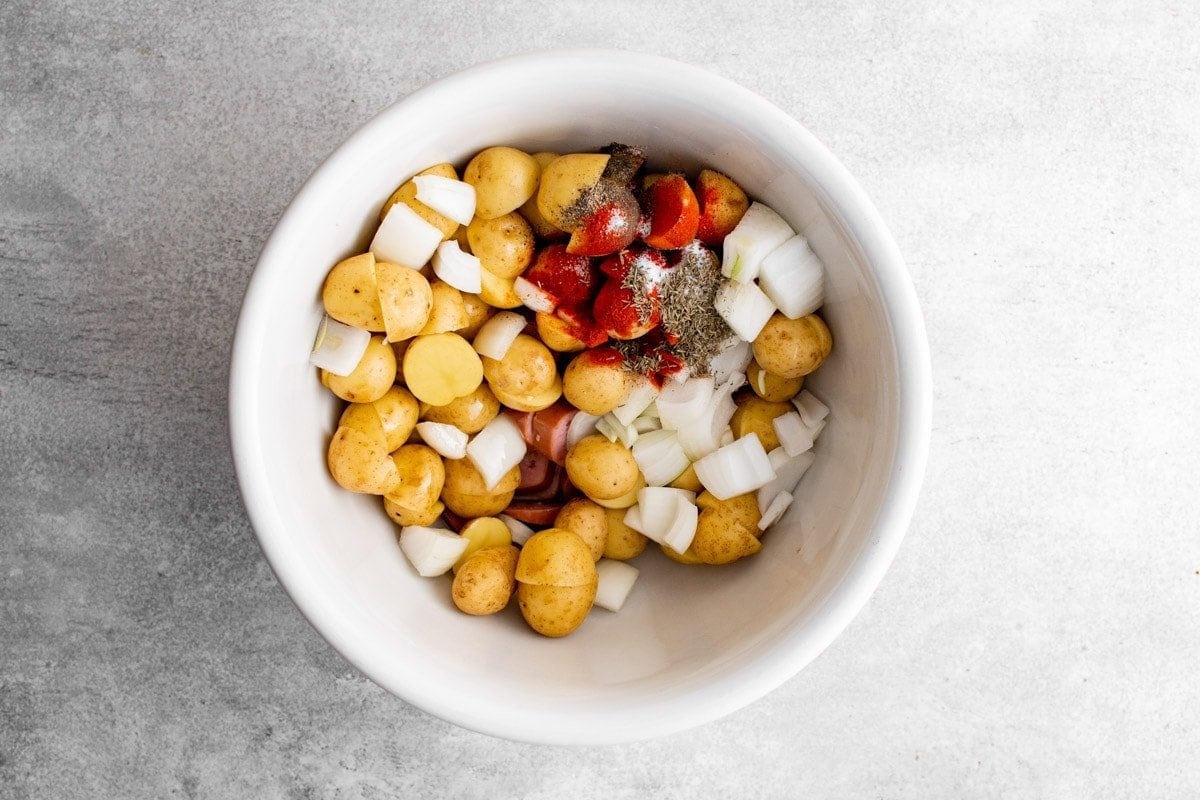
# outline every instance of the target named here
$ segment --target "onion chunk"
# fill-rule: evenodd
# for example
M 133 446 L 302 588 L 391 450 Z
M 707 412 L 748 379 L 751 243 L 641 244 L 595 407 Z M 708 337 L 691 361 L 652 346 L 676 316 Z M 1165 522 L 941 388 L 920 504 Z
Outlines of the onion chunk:
M 441 231 L 421 217 L 404 203 L 395 203 L 389 210 L 381 223 L 369 248 L 378 261 L 388 262 L 414 269 L 420 269 L 428 262 L 442 241 Z
M 490 421 L 467 445 L 466 455 L 483 477 L 486 487 L 490 491 L 496 486 L 509 470 L 518 465 L 526 454 L 527 446 L 518 426 L 509 415 L 501 413 Z
M 776 477 L 776 473 L 756 433 L 750 433 L 696 461 L 694 467 L 701 484 L 718 499 L 723 500 L 758 489 Z
M 368 331 L 345 324 L 325 315 L 319 324 L 310 358 L 310 363 L 332 374 L 344 377 L 350 375 L 361 360 L 372 336 Z

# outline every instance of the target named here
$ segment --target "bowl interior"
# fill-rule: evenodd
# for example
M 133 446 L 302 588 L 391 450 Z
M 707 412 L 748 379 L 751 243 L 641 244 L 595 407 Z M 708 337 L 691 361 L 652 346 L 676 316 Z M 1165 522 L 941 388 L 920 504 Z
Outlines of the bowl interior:
M 327 638 L 371 678 L 416 705 L 467 727 L 513 738 L 557 742 L 604 742 L 639 738 L 697 724 L 755 699 L 791 675 L 832 639 L 869 593 L 892 552 L 869 568 L 897 464 L 900 418 L 899 357 L 888 305 L 859 233 L 863 211 L 830 191 L 837 164 L 799 126 L 753 95 L 696 69 L 654 59 L 565 53 L 550 60 L 518 59 L 469 70 L 414 94 L 370 122 L 320 168 L 289 209 L 267 247 L 254 276 L 238 331 L 231 402 L 235 450 L 248 509 L 271 563 L 297 604 Z M 460 165 L 485 145 L 508 144 L 531 151 L 593 149 L 615 140 L 644 147 L 655 165 L 692 171 L 705 164 L 725 172 L 803 231 L 828 270 L 825 316 L 836 340 L 833 355 L 807 385 L 833 409 L 810 469 L 788 514 L 767 533 L 760 555 L 724 568 L 683 567 L 651 548 L 635 562 L 642 574 L 625 608 L 617 615 L 597 608 L 579 631 L 562 641 L 541 638 L 526 628 L 514 605 L 496 617 L 474 618 L 456 612 L 449 600 L 448 579 L 420 579 L 403 559 L 379 499 L 345 493 L 326 474 L 324 452 L 338 414 L 335 399 L 319 385 L 306 359 L 321 311 L 319 292 L 325 273 L 335 261 L 366 248 L 382 202 L 399 183 L 421 168 L 447 160 Z

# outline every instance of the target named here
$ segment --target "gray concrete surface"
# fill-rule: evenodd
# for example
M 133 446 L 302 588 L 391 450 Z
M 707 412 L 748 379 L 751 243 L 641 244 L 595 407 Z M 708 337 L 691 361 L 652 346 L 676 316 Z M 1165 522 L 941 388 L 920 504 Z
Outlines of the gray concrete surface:
M 234 2 L 5 2 L 0 17 L 0 798 L 550 797 L 1193 798 L 1200 794 L 1200 433 L 1200 112 L 1200 13 L 1194 3 L 1162 0 L 754 4 L 496 3 L 485 14 L 454 0 L 437 4 Z M 323 156 L 373 112 L 429 80 L 486 58 L 553 45 L 605 45 L 653 52 L 695 62 L 764 94 L 805 123 L 846 162 L 892 224 L 926 311 L 935 371 L 936 417 L 927 483 L 908 539 L 877 595 L 845 634 L 802 674 L 748 709 L 700 729 L 638 746 L 556 750 L 473 735 L 411 708 L 366 681 L 312 631 L 265 566 L 240 503 L 226 443 L 225 386 L 233 322 L 258 250 L 290 197 Z

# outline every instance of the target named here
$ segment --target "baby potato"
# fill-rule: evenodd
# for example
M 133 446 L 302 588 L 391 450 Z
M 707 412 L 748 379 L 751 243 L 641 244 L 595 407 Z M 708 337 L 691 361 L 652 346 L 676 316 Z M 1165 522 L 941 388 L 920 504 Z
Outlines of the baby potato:
M 479 294 L 461 293 L 463 304 L 467 317 L 467 324 L 455 331 L 466 340 L 472 340 L 484 323 L 494 314 L 495 310 L 484 301 Z
M 494 392 L 497 400 L 505 406 L 517 411 L 530 412 L 539 411 L 552 405 L 562 396 L 562 386 L 561 381 L 556 375 L 554 384 L 543 393 L 531 395 L 513 394 L 505 393 L 502 389 Z
M 756 361 L 752 360 L 747 369 L 746 374 L 748 384 L 757 396 L 769 402 L 785 402 L 796 396 L 803 387 L 804 377 L 787 378 L 767 372 Z
M 569 478 L 574 485 L 591 498 L 601 500 L 609 500 L 621 497 L 634 489 L 641 478 L 640 470 L 629 449 L 619 442 L 611 442 L 601 434 L 592 434 L 580 440 L 568 451 L 565 464 Z
M 370 436 L 360 430 L 344 426 L 338 428 L 330 442 L 327 454 L 327 464 L 331 475 L 340 486 L 352 492 L 385 495 L 400 484 L 401 476 L 385 447 L 384 441 Z
M 475 217 L 468 227 L 467 234 L 472 254 L 479 258 L 482 267 L 495 276 L 506 279 L 514 279 L 522 273 L 533 260 L 535 245 L 534 233 L 528 222 L 515 211 L 493 218 Z
M 619 359 L 610 358 L 608 354 L 614 352 L 605 348 L 585 351 L 574 358 L 563 373 L 563 393 L 568 402 L 584 412 L 598 416 L 608 413 L 622 403 L 634 384 L 632 374 L 623 369 Z
M 647 546 L 648 538 L 639 532 L 625 524 L 624 519 L 627 509 L 605 509 L 607 528 L 603 557 L 616 560 L 629 560 L 641 554 Z
M 502 309 L 513 309 L 522 306 L 522 301 L 516 293 L 514 285 L 514 279 L 508 279 L 497 276 L 485 269 L 481 269 L 481 287 L 480 296 L 483 301 L 493 308 Z
M 537 193 L 537 207 L 544 220 L 562 231 L 571 231 L 577 221 L 571 219 L 571 210 L 598 182 L 608 163 L 609 156 L 605 154 L 574 153 L 561 156 L 548 163 L 543 170 Z
M 415 338 L 406 351 L 403 362 L 404 381 L 410 391 L 417 399 L 435 406 L 444 405 L 459 397 L 472 393 L 479 387 L 483 379 L 483 368 L 478 355 L 469 343 L 456 333 L 439 333 Z
M 445 472 L 441 456 L 430 447 L 420 444 L 405 444 L 390 455 L 401 478 L 400 483 L 393 489 L 385 494 L 386 498 L 397 505 L 413 510 L 427 509 L 437 503 L 445 481 Z
M 694 547 L 689 546 L 685 552 L 681 553 L 664 544 L 660 544 L 661 552 L 670 559 L 684 565 L 696 565 L 705 563 L 696 555 Z
M 385 494 L 383 501 L 385 513 L 398 525 L 402 527 L 411 525 L 428 526 L 434 523 L 446 508 L 440 500 L 425 509 L 415 510 L 408 509 L 393 502 Z
M 763 447 L 768 452 L 780 446 L 778 436 L 771 422 L 777 417 L 794 410 L 794 406 L 787 402 L 770 402 L 762 399 L 756 395 L 751 394 L 740 399 L 736 410 L 730 422 L 732 432 L 736 439 L 751 433 L 756 433 Z
M 396 364 L 394 352 L 385 342 L 383 336 L 373 335 L 364 354 L 353 371 L 348 376 L 337 376 L 322 369 L 321 374 L 321 382 L 341 399 L 356 403 L 370 403 L 381 398 L 394 385 L 396 374 Z
M 429 281 L 419 271 L 387 262 L 377 262 L 375 266 L 378 295 L 388 339 L 394 342 L 403 341 L 421 332 L 429 320 L 434 300 Z
M 697 496 L 696 503 L 700 510 L 696 533 L 690 548 L 698 559 L 707 564 L 725 564 L 756 553 L 762 548 L 758 538 L 762 533 L 756 528 L 761 516 L 758 508 L 756 496 L 753 492 L 740 495 L 721 501 L 707 491 Z
M 570 332 L 570 328 L 566 322 L 553 314 L 539 312 L 535 314 L 536 327 L 539 338 L 552 350 L 558 352 L 576 352 L 585 349 L 585 343 L 577 338 Z
M 688 468 L 667 485 L 673 488 L 677 488 L 695 492 L 699 492 L 703 491 L 703 486 L 698 477 L 693 465 L 689 464 Z
M 339 425 L 355 428 L 375 438 L 382 438 L 389 452 L 394 451 L 406 442 L 416 424 L 418 407 L 417 401 L 403 387 L 393 386 L 380 398 L 372 403 L 351 403 L 346 406 L 339 421 Z
M 531 628 L 539 634 L 552 638 L 564 637 L 579 628 L 587 617 L 595 600 L 598 582 L 587 585 L 566 587 L 532 584 L 518 582 L 516 592 L 520 612 Z
M 460 536 L 468 540 L 467 548 L 451 569 L 457 571 L 475 552 L 485 548 L 510 545 L 512 543 L 510 530 L 503 521 L 494 516 L 483 516 L 471 520 L 460 530 Z
M 499 492 L 488 494 L 473 494 L 461 492 L 448 487 L 444 487 L 441 496 L 441 500 L 449 511 L 461 517 L 468 518 L 494 516 L 503 512 L 512 502 L 515 496 L 515 491 Z M 447 460 L 446 464 L 457 463 L 453 460 Z
M 553 390 L 559 380 L 557 368 L 552 352 L 542 343 L 532 336 L 520 334 L 515 339 L 502 359 L 482 358 L 483 375 L 497 397 L 501 395 L 524 397 L 537 397 Z
M 831 333 L 821 317 L 813 313 L 793 321 L 777 311 L 768 321 L 752 345 L 754 357 L 761 367 L 769 372 L 784 378 L 799 378 L 814 372 L 829 355 L 833 345 Z
M 435 281 L 429 285 L 431 291 L 432 305 L 426 324 L 418 331 L 419 335 L 426 335 L 456 331 L 467 326 L 469 321 L 462 292 L 456 288 L 442 281 Z
M 323 284 L 322 299 L 326 313 L 332 318 L 349 325 L 375 332 L 385 331 L 385 325 L 376 278 L 374 253 L 368 252 L 341 261 L 331 268 Z
M 552 239 L 563 236 L 564 232 L 557 228 L 542 215 L 537 204 L 537 194 L 536 192 L 517 210 L 530 225 L 536 236 L 542 239 Z M 538 163 L 540 168 L 544 169 L 549 163 L 558 158 L 559 154 L 544 151 L 532 154 L 533 159 Z
M 637 503 L 637 494 L 641 489 L 646 488 L 647 484 L 639 472 L 637 482 L 630 491 L 618 497 L 610 499 L 590 497 L 597 504 L 607 509 L 622 510 L 628 509 Z
M 445 470 L 445 488 L 465 495 L 484 496 L 516 491 L 521 481 L 519 466 L 514 466 L 504 475 L 493 489 L 489 490 L 482 476 L 469 459 L 449 459 L 444 462 Z M 462 516 L 492 516 L 484 514 L 470 514 Z
M 487 220 L 512 212 L 528 200 L 537 189 L 541 170 L 537 162 L 529 154 L 511 147 L 498 146 L 485 149 L 472 158 L 463 173 L 463 180 L 476 188 L 476 216 Z
M 404 183 L 390 196 L 381 209 L 380 218 L 381 222 L 394 203 L 401 202 L 407 205 L 423 219 L 441 231 L 444 239 L 448 238 L 454 234 L 458 226 L 457 222 L 440 214 L 416 199 L 417 189 L 415 182 L 410 179 Z M 422 171 L 417 175 L 434 175 L 457 180 L 458 174 L 452 165 L 445 163 L 434 166 Z
M 562 528 L 552 527 L 536 533 L 528 539 L 522 548 L 515 575 L 520 583 L 565 587 L 594 585 L 597 579 L 595 563 L 588 545 L 578 534 Z
M 594 561 L 598 561 L 605 551 L 609 525 L 606 509 L 587 498 L 573 498 L 564 505 L 555 518 L 554 527 L 569 530 L 577 534 L 588 546 Z
M 449 403 L 441 406 L 426 406 L 421 414 L 421 419 L 433 422 L 453 425 L 468 434 L 477 433 L 499 413 L 500 403 L 486 383 L 482 383 L 473 392 L 453 400 Z
M 456 607 L 465 613 L 479 616 L 497 613 L 507 606 L 516 588 L 515 569 L 519 553 L 515 546 L 510 544 L 483 548 L 474 552 L 456 571 L 451 590 L 452 599 Z

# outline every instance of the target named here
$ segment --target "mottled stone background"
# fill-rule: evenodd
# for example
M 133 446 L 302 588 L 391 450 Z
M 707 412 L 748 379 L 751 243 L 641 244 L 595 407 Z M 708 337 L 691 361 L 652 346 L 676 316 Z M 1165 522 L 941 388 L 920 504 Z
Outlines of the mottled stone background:
M 1200 433 L 1200 10 L 1183 0 L 941 2 L 593 3 L 420 3 L 160 2 L 4 0 L 0 12 L 0 798 L 547 797 L 1193 798 L 1200 795 Z M 309 628 L 265 565 L 239 500 L 227 446 L 227 358 L 240 298 L 261 245 L 292 195 L 323 157 L 373 112 L 428 81 L 489 57 L 558 45 L 598 45 L 648 51 L 694 62 L 762 93 L 809 126 L 856 174 L 894 229 L 926 313 L 936 380 L 931 464 L 911 532 L 878 593 L 845 634 L 809 668 L 759 703 L 698 730 L 635 746 L 566 750 L 509 743 L 452 727 L 389 696 L 361 676 Z

